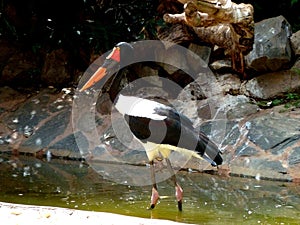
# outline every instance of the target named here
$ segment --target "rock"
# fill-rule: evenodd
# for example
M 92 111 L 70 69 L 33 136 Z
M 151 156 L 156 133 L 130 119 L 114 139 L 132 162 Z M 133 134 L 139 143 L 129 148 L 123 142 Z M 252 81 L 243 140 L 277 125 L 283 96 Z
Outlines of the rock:
M 0 102 L 0 117 L 2 113 L 9 111 L 14 111 L 16 110 L 15 106 L 20 103 L 24 102 L 28 97 L 26 94 L 23 94 L 9 87 L 5 86 L 4 87 L 0 87 L 0 97 L 1 95 Z
M 2 71 L 1 81 L 0 84 L 16 86 L 23 87 L 27 86 L 30 87 L 38 86 L 40 81 L 39 77 L 39 73 L 38 62 L 36 55 L 35 55 L 31 52 L 27 52 L 15 51 L 7 61 Z
M 41 126 L 26 140 L 20 145 L 20 148 L 23 148 L 23 151 L 30 152 L 34 153 L 48 147 L 55 139 L 64 133 L 66 129 L 70 119 L 71 111 L 69 110 L 63 110 L 63 111 L 59 113 L 55 116 L 52 118 L 48 120 Z
M 31 131 L 30 135 L 26 135 L 27 137 L 31 135 L 37 126 L 41 121 L 45 119 L 50 115 L 48 111 L 46 109 L 45 111 L 45 106 L 51 101 L 49 93 L 46 91 L 42 91 L 42 92 L 35 96 L 33 96 L 23 103 L 19 105 L 15 111 L 6 115 L 4 118 L 5 123 L 9 128 L 13 130 L 17 130 L 19 133 L 24 134 L 29 131 Z
M 232 71 L 232 67 L 231 62 L 230 60 L 222 59 L 221 60 L 217 60 L 213 62 L 209 65 L 212 70 L 219 73 L 225 73 L 230 71 L 231 73 Z
M 228 94 L 228 95 L 225 96 L 222 102 L 224 109 L 226 113 L 226 118 L 229 119 L 235 119 L 244 118 L 251 115 L 256 113 L 257 111 L 258 113 L 258 108 L 255 104 L 251 103 L 249 98 L 243 95 L 241 95 L 233 96 Z
M 240 146 L 236 149 L 235 154 L 237 156 L 247 156 L 249 157 L 257 155 L 259 151 L 252 147 L 247 145 L 248 144 L 243 144 L 245 145 Z
M 81 158 L 80 149 L 81 148 L 88 148 L 88 141 L 84 135 L 80 132 L 75 132 L 77 133 L 71 134 L 66 137 L 61 139 L 52 145 L 49 146 L 48 149 L 52 154 L 58 156 L 62 156 L 76 159 Z
M 298 57 L 300 56 L 300 30 L 298 31 L 292 35 L 290 39 L 291 41 L 291 45 L 295 55 Z
M 217 142 L 223 146 L 228 145 L 234 145 L 238 139 L 241 133 L 240 132 L 238 127 L 238 123 L 236 121 L 224 120 L 220 120 L 216 121 L 211 121 L 205 122 L 201 124 L 200 129 L 202 131 L 207 135 L 213 137 L 214 140 L 221 140 Z
M 289 165 L 295 165 L 300 163 L 300 147 L 297 147 L 296 149 L 295 147 L 288 158 Z
M 277 71 L 289 67 L 291 60 L 292 56 L 292 52 L 290 44 L 290 38 L 292 33 L 290 24 L 288 22 L 283 16 L 280 16 L 268 19 L 259 22 L 255 24 L 255 37 L 253 49 L 245 58 L 247 65 L 251 68 L 255 70 L 260 72 Z
M 241 81 L 239 77 L 235 75 L 231 74 L 224 74 L 222 75 L 217 77 L 218 82 L 222 89 L 224 94 L 228 94 L 237 95 L 240 93 Z
M 58 50 L 54 50 L 48 54 L 47 55 L 42 69 L 41 80 L 43 83 L 49 86 L 61 86 L 71 80 L 70 74 L 68 70 L 68 56 L 66 52 L 62 49 L 56 49 Z
M 194 43 L 191 43 L 188 48 L 188 49 L 192 51 L 199 56 L 200 56 L 201 59 L 206 63 L 208 63 L 210 58 L 211 52 L 211 47 L 206 46 L 202 46 Z M 192 56 L 187 56 L 190 57 Z
M 0 64 L 2 69 L 6 64 L 10 57 L 11 57 L 17 52 L 17 48 L 13 46 L 7 41 L 1 39 L 0 42 Z
M 288 92 L 292 92 L 300 89 L 300 77 L 297 71 L 296 72 L 296 67 L 291 68 L 293 69 L 268 73 L 254 78 L 248 81 L 245 81 L 242 85 L 241 92 L 246 95 L 253 98 L 260 99 L 268 99 L 276 97 Z
M 300 120 L 296 119 L 288 118 L 280 116 L 265 115 L 260 117 L 252 119 L 247 121 L 249 125 L 248 126 L 248 132 L 247 136 L 249 140 L 262 149 L 267 150 L 274 152 L 274 149 L 281 144 L 288 141 L 288 140 L 292 139 L 300 134 Z M 285 151 L 282 145 L 281 150 Z M 286 147 L 288 146 L 283 146 Z

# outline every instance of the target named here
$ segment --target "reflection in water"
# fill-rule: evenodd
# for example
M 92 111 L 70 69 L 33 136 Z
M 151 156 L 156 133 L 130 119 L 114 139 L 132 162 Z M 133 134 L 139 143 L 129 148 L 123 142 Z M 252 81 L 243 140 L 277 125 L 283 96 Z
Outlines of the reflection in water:
M 174 188 L 170 181 L 165 181 L 158 184 L 160 189 L 161 199 L 155 210 L 147 210 L 150 202 L 151 186 L 138 186 L 122 185 L 103 178 L 91 168 L 79 161 L 67 161 L 60 159 L 53 159 L 49 162 L 31 157 L 21 156 L 17 158 L 4 154 L 0 154 L 0 201 L 29 204 L 46 205 L 97 211 L 110 212 L 148 218 L 157 218 L 199 224 L 280 224 L 300 224 L 300 188 L 297 184 L 266 181 L 242 178 L 228 178 L 198 173 L 178 172 L 178 179 L 184 189 L 184 199 L 183 212 L 178 212 L 174 192 Z M 148 168 L 135 166 L 136 170 Z

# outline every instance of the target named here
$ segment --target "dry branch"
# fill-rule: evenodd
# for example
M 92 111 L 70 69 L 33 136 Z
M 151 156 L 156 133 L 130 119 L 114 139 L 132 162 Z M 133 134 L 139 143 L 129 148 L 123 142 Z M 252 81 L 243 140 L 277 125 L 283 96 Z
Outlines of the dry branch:
M 225 48 L 232 57 L 232 65 L 233 69 L 244 76 L 245 76 L 244 72 L 245 68 L 244 63 L 244 56 L 252 50 L 254 38 L 254 33 L 253 6 L 250 4 L 243 4 L 245 3 L 238 4 L 234 3 L 229 0 L 177 0 L 184 4 L 184 12 L 179 14 L 164 14 L 164 20 L 169 23 L 183 23 L 193 28 L 198 37 L 203 41 Z

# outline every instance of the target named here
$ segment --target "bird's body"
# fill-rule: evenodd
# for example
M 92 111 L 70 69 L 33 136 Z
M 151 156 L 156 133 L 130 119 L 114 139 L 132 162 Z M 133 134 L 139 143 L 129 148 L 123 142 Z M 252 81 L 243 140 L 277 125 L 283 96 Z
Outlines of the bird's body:
M 191 121 L 185 116 L 176 111 L 176 109 L 167 105 L 155 101 L 134 96 L 127 96 L 120 93 L 114 100 L 115 108 L 123 115 L 133 135 L 144 147 L 150 163 L 151 169 L 151 176 L 153 184 L 151 202 L 151 208 L 154 208 L 159 198 L 153 165 L 154 160 L 158 158 L 166 160 L 173 181 L 175 186 L 175 192 L 179 209 L 182 210 L 182 202 L 183 192 L 177 181 L 169 159 L 169 156 L 172 151 L 177 151 L 189 157 L 193 156 L 207 160 L 211 165 L 216 166 L 222 164 L 222 159 L 218 147 L 203 133 L 195 129 Z M 118 66 L 122 57 L 122 46 L 124 43 L 120 43 L 113 50 L 104 63 L 81 89 L 82 91 L 92 86 L 107 74 L 107 60 Z M 125 48 L 133 50 L 128 47 L 128 43 L 125 43 Z
M 222 160 L 216 152 L 217 147 L 214 143 L 209 141 L 207 137 L 201 132 L 197 132 L 194 128 L 192 122 L 185 116 L 177 112 L 174 108 L 152 100 L 131 96 L 127 96 L 120 94 L 115 102 L 115 107 L 124 117 L 131 131 L 137 140 L 141 142 L 145 149 L 150 162 L 161 155 L 166 159 L 170 153 L 170 150 L 180 152 L 187 156 L 193 156 L 199 158 L 204 157 L 214 166 L 221 164 Z

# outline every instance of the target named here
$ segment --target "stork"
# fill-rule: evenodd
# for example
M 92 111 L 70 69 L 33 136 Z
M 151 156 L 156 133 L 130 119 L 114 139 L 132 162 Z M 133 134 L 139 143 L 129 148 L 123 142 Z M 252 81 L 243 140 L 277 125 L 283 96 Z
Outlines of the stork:
M 213 166 L 221 165 L 223 160 L 219 149 L 216 144 L 211 141 L 204 133 L 195 129 L 192 123 L 187 117 L 180 113 L 174 108 L 156 101 L 134 96 L 129 96 L 119 93 L 113 101 L 117 110 L 123 115 L 133 135 L 143 146 L 146 152 L 150 166 L 152 186 L 152 191 L 150 209 L 154 209 L 159 199 L 159 195 L 155 178 L 154 161 L 156 158 L 165 159 L 173 183 L 175 187 L 175 194 L 178 204 L 178 209 L 182 211 L 183 191 L 177 180 L 169 158 L 172 151 L 177 151 L 183 154 L 207 160 Z M 119 42 L 113 49 L 109 55 L 105 59 L 103 64 L 80 89 L 81 92 L 90 88 L 102 80 L 114 69 L 122 64 L 122 60 L 128 59 L 128 54 L 133 54 L 134 50 L 133 46 L 125 42 Z

